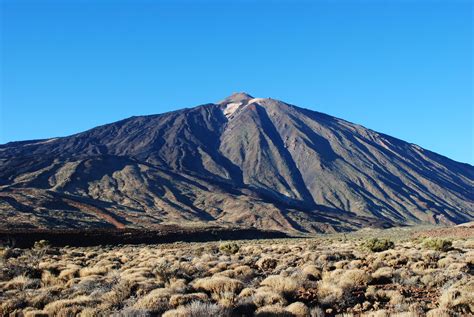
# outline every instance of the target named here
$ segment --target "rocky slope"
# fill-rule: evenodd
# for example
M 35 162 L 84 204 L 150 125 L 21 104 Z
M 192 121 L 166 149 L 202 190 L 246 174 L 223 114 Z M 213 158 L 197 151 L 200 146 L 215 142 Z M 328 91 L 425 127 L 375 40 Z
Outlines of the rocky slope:
M 474 166 L 459 163 L 420 147 L 343 120 L 271 99 L 255 98 L 239 92 L 216 104 L 208 104 L 158 115 L 133 117 L 67 137 L 36 141 L 14 142 L 0 146 L 0 226 L 14 228 L 152 227 L 158 224 L 207 224 L 254 226 L 259 228 L 309 232 L 348 230 L 365 226 L 386 226 L 425 223 L 460 223 L 474 220 Z

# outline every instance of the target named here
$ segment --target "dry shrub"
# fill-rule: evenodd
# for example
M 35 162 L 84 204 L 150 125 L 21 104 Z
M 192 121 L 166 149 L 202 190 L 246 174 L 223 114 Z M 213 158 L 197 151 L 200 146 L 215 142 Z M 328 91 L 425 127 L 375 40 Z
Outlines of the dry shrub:
M 15 277 L 5 284 L 4 287 L 6 289 L 11 289 L 24 290 L 39 287 L 40 283 L 39 279 L 35 279 L 25 276 L 26 275 L 21 275 Z
M 382 267 L 378 269 L 373 273 L 372 274 L 372 278 L 377 281 L 376 282 L 380 284 L 383 283 L 389 283 L 391 280 L 394 274 L 394 269 L 390 267 Z
M 247 281 L 251 279 L 255 274 L 254 270 L 247 265 L 241 265 L 234 268 L 235 275 L 234 277 L 238 279 L 243 281 Z
M 261 307 L 257 309 L 254 316 L 263 317 L 294 317 L 293 314 L 285 310 L 282 306 L 274 305 L 271 305 L 267 306 Z
M 217 316 L 221 316 L 223 317 L 230 316 L 230 312 L 226 309 L 216 304 L 208 303 L 204 303 L 197 301 L 185 306 L 172 310 L 165 312 L 161 317 L 194 317 Z
M 46 270 L 47 271 L 43 271 L 41 278 L 41 284 L 43 287 L 48 286 L 63 285 L 65 281 L 56 276 L 52 273 L 50 271 Z
M 215 273 L 214 276 L 222 276 L 232 278 L 234 278 L 236 274 L 234 270 L 230 269 L 228 270 L 226 270 Z
M 343 261 L 339 261 L 335 263 L 334 262 L 334 267 L 337 269 L 342 269 L 350 262 L 346 260 L 341 260 Z
M 13 312 L 18 309 L 23 308 L 26 306 L 26 300 L 24 295 L 20 295 L 6 300 L 4 300 L 0 305 L 0 315 L 3 316 L 7 316 L 12 315 Z
M 61 314 L 74 313 L 74 312 L 79 313 L 83 309 L 87 307 L 91 307 L 97 304 L 98 300 L 93 298 L 89 296 L 79 296 L 72 299 L 63 299 L 52 302 L 46 305 L 43 310 L 52 315 L 57 316 Z
M 199 290 L 203 290 L 212 293 L 217 294 L 225 292 L 230 292 L 234 293 L 240 292 L 243 288 L 243 284 L 241 281 L 234 279 L 222 276 L 213 276 L 215 277 L 204 278 L 195 280 L 192 284 L 195 289 Z
M 454 262 L 454 259 L 450 257 L 444 257 L 446 258 L 441 258 L 437 263 L 439 268 L 445 268 L 447 267 Z
M 235 304 L 238 299 L 237 295 L 235 293 L 231 292 L 222 292 L 218 294 L 213 294 L 213 299 L 217 301 L 219 305 L 223 306 L 224 307 L 231 307 Z
M 230 263 L 229 263 L 227 258 L 225 257 L 221 257 L 220 256 L 219 261 L 221 261 L 216 264 L 216 268 L 219 268 L 221 270 L 227 270 Z
M 319 301 L 326 306 L 330 306 L 336 303 L 341 302 L 344 294 L 344 290 L 338 285 L 331 281 L 327 280 L 323 280 L 318 283 L 318 287 L 317 292 Z
M 285 310 L 289 312 L 294 316 L 297 317 L 304 317 L 309 316 L 310 312 L 309 308 L 303 303 L 301 302 L 295 302 L 287 306 Z
M 168 261 L 166 259 L 162 259 L 156 263 L 151 273 L 155 276 L 157 277 L 166 284 L 169 284 L 170 280 L 174 278 L 178 278 L 184 272 L 181 272 L 177 266 L 173 265 Z
M 364 317 L 390 317 L 391 315 L 388 311 L 383 309 L 384 310 L 380 310 L 364 314 Z
M 205 302 L 210 299 L 209 298 L 206 293 L 192 293 L 188 294 L 176 294 L 171 296 L 169 300 L 169 302 L 170 306 L 174 308 L 188 304 L 189 304 L 194 301 L 198 301 Z
M 354 269 L 352 270 L 348 270 L 344 271 L 340 278 L 341 279 L 337 282 L 342 286 L 348 288 L 353 288 L 367 285 L 370 282 L 371 278 L 369 274 L 363 270 L 358 269 Z
M 431 267 L 432 266 L 436 266 L 437 262 L 440 258 L 440 252 L 437 250 L 433 250 L 435 249 L 431 250 L 427 250 L 422 253 L 422 261 L 427 265 Z
M 409 266 L 412 271 L 417 272 L 423 272 L 426 268 L 427 270 L 428 264 L 423 261 L 416 261 L 418 262 L 409 263 Z
M 278 305 L 283 306 L 287 304 L 287 302 L 285 298 L 279 293 L 266 289 L 258 289 L 252 297 L 253 303 L 258 307 L 266 306 L 271 305 Z
M 187 288 L 187 284 L 186 280 L 182 279 L 172 279 L 169 283 L 169 287 L 167 287 L 173 291 L 173 292 L 178 293 L 182 293 L 186 292 Z
M 166 283 L 159 278 L 155 278 L 152 274 L 149 274 L 149 271 L 142 270 L 141 272 L 128 273 L 122 273 L 120 276 L 122 280 L 126 280 L 143 286 L 145 288 L 147 288 L 146 285 L 152 285 L 155 286 L 151 288 L 155 288 L 164 287 Z
M 278 261 L 272 258 L 268 257 L 261 257 L 256 263 L 256 264 L 261 270 L 266 271 L 270 271 L 276 268 Z
M 242 289 L 243 290 L 239 293 L 239 297 L 249 297 L 255 294 L 256 290 L 255 289 L 251 287 L 249 287 Z
M 393 279 L 394 282 L 399 284 L 406 285 L 416 286 L 420 284 L 420 276 L 416 274 L 415 273 L 414 271 L 403 269 L 399 270 L 397 270 Z M 422 274 L 423 271 L 420 271 L 419 274 Z
M 24 310 L 23 313 L 25 317 L 48 317 L 49 315 L 42 310 Z
M 400 305 L 405 303 L 405 299 L 404 298 L 399 291 L 395 290 L 387 290 L 375 288 L 377 287 L 372 285 L 367 288 L 367 289 L 365 293 L 365 297 L 369 300 L 376 303 L 379 302 L 388 302 L 393 305 Z
M 318 295 L 321 303 L 327 306 L 335 305 L 345 307 L 353 304 L 353 299 L 351 295 L 351 290 L 365 287 L 371 279 L 369 274 L 362 270 L 357 269 L 353 270 L 337 270 L 330 272 L 326 272 L 323 274 L 323 278 L 318 284 Z
M 140 298 L 137 301 L 133 306 L 133 308 L 138 309 L 142 309 L 147 310 L 154 313 L 162 313 L 169 308 L 169 298 L 173 295 L 171 290 L 164 288 L 159 288 L 151 291 L 151 292 Z
M 255 311 L 257 307 L 253 301 L 252 297 L 243 297 L 239 298 L 238 298 L 232 309 L 232 316 L 253 316 Z
M 117 307 L 121 305 L 126 299 L 130 297 L 133 291 L 136 286 L 137 285 L 127 280 L 124 280 L 113 286 L 112 290 L 106 293 L 102 297 L 102 302 L 104 307 Z
M 466 264 L 470 266 L 470 267 L 474 267 L 474 254 L 467 254 L 466 257 Z
M 466 263 L 453 263 L 448 266 L 447 271 L 453 272 L 451 274 L 455 276 L 457 274 L 455 273 L 463 272 L 467 272 L 471 269 L 472 270 L 473 270 L 472 266 L 470 269 L 469 267 Z
M 362 260 L 353 260 L 349 262 L 347 266 L 348 269 L 356 269 L 361 268 L 364 264 Z
M 63 263 L 59 261 L 52 261 L 52 259 L 48 258 L 44 259 L 43 257 L 43 261 L 38 264 L 38 268 L 42 270 L 60 271 L 61 270 L 64 268 L 64 263 Z
M 377 300 L 379 296 L 378 295 L 378 290 L 376 286 L 372 285 L 371 285 L 369 286 L 368 286 L 365 292 L 365 297 L 373 301 Z
M 362 316 L 367 317 L 417 317 L 426 316 L 422 313 L 412 312 L 407 311 L 401 312 L 394 312 L 387 310 L 386 311 L 385 309 L 377 311 L 363 314 Z
M 389 296 L 390 300 L 389 301 L 390 304 L 394 306 L 397 305 L 401 305 L 407 302 L 404 296 L 398 291 L 393 291 Z
M 316 307 L 311 308 L 309 316 L 314 317 L 325 317 L 325 313 L 324 312 L 320 307 L 316 306 Z
M 449 278 L 445 273 L 446 273 L 446 271 L 437 269 L 429 269 L 424 272 L 424 274 L 420 280 L 423 284 L 429 287 L 439 287 L 445 284 Z
M 196 266 L 189 262 L 181 262 L 183 263 L 179 263 L 179 269 L 185 274 L 189 276 L 191 276 L 195 275 L 199 273 L 199 271 Z
M 68 280 L 70 280 L 78 276 L 79 276 L 79 272 L 81 268 L 81 267 L 77 265 L 73 265 L 71 266 L 70 266 L 60 272 L 58 277 L 61 279 Z
M 292 295 L 299 287 L 298 281 L 296 279 L 289 277 L 285 277 L 278 275 L 273 275 L 269 276 L 260 283 L 261 286 L 267 286 L 280 293 L 286 295 Z
M 131 307 L 127 307 L 122 310 L 112 315 L 114 317 L 149 317 L 154 316 L 148 310 L 138 309 L 136 309 Z M 95 316 L 101 316 L 101 314 L 95 314 L 97 315 L 92 315 Z
M 454 311 L 458 313 L 467 314 L 474 314 L 474 281 L 472 279 L 466 282 L 462 281 L 455 284 L 447 290 L 441 295 L 439 299 L 439 303 L 441 308 L 446 308 Z
M 47 304 L 55 300 L 57 300 L 60 293 L 62 289 L 59 287 L 51 287 L 49 288 L 43 288 L 37 293 L 31 297 L 28 301 L 30 306 L 37 308 L 41 308 L 45 306 Z
M 87 307 L 82 310 L 78 316 L 81 317 L 91 317 L 100 316 L 102 312 L 101 311 L 99 308 L 91 308 Z
M 92 295 L 92 293 L 104 293 L 106 290 L 102 287 L 104 282 L 104 278 L 100 276 L 96 275 L 92 275 L 85 278 L 79 280 L 75 283 L 67 286 L 72 290 L 74 295 Z
M 108 271 L 108 270 L 106 267 L 98 266 L 95 267 L 88 267 L 84 268 L 79 271 L 79 276 L 81 277 L 85 277 L 93 275 L 105 275 Z
M 373 270 L 376 270 L 382 267 L 388 266 L 387 265 L 387 264 L 383 258 L 375 258 L 369 257 L 368 260 L 370 262 L 369 267 L 370 268 Z
M 217 267 L 213 267 L 208 270 L 206 275 L 211 275 L 211 276 L 216 274 L 222 272 L 222 269 Z
M 431 310 L 426 313 L 426 317 L 451 317 L 454 315 L 450 310 L 443 308 L 437 308 Z
M 313 281 L 320 280 L 321 278 L 321 271 L 316 265 L 312 264 L 306 264 L 301 270 L 303 274 L 305 274 L 308 279 Z

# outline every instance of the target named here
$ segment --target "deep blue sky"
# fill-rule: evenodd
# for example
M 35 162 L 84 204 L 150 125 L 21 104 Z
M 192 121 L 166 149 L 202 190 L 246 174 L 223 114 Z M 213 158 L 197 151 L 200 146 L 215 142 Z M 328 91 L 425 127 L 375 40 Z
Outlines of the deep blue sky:
M 419 145 L 459 161 L 473 163 L 473 0 L 326 1 L 147 1 L 1 0 L 1 99 L 0 142 L 63 136 L 134 115 L 153 114 L 219 100 L 235 91 L 245 91 L 257 97 L 271 97 L 346 119 Z

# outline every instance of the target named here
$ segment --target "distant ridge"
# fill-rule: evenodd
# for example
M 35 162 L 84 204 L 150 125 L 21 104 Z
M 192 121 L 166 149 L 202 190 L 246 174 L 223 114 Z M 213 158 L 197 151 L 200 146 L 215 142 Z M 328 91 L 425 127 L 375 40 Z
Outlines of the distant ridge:
M 301 108 L 268 98 L 255 98 L 245 93 L 236 93 L 218 102 L 157 115 L 132 117 L 67 137 L 11 143 L 0 146 L 0 227 L 5 228 L 152 228 L 160 224 L 247 226 L 291 232 L 328 232 L 349 230 L 369 226 L 385 227 L 397 225 L 426 224 L 457 224 L 474 220 L 474 166 L 460 163 L 417 146 L 328 115 Z

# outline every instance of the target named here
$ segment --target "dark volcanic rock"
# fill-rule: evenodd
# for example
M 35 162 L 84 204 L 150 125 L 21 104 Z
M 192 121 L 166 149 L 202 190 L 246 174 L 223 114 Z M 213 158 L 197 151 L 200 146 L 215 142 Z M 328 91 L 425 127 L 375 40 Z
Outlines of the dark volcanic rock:
M 0 225 L 5 228 L 76 228 L 95 227 L 136 228 L 178 223 L 255 226 L 259 228 L 292 231 L 326 232 L 336 230 L 347 230 L 365 226 L 385 226 L 427 223 L 460 223 L 474 220 L 474 166 L 459 163 L 420 147 L 328 115 L 300 108 L 272 99 L 255 98 L 242 93 L 230 96 L 218 104 L 209 104 L 159 115 L 133 117 L 68 137 L 11 143 L 0 146 Z

